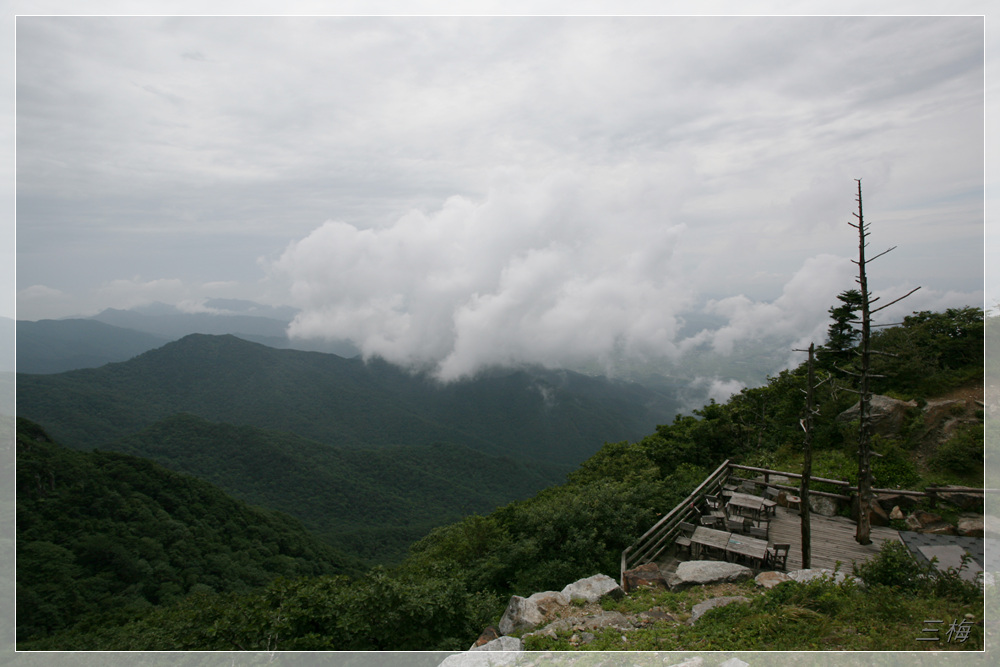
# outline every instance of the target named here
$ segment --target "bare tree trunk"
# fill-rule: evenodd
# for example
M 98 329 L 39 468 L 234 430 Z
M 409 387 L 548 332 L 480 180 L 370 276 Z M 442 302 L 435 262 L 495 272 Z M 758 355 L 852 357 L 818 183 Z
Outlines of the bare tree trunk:
M 862 316 L 862 326 L 860 346 L 861 360 L 861 367 L 859 383 L 860 399 L 860 422 L 858 446 L 858 515 L 856 540 L 859 544 L 866 545 L 871 543 L 870 532 L 870 514 L 873 500 L 871 462 L 871 424 L 870 363 L 871 352 L 870 295 L 867 283 L 865 251 L 868 233 L 865 228 L 863 216 L 861 182 L 859 178 L 857 200 L 858 204 L 857 225 L 852 225 L 859 230 L 859 258 L 856 263 L 859 268 L 858 281 L 862 298 L 861 310 Z
M 804 425 L 805 434 L 804 443 L 804 454 L 800 493 L 801 501 L 800 505 L 801 522 L 802 562 L 803 570 L 811 567 L 811 560 L 810 485 L 812 461 L 812 427 L 814 411 L 814 389 L 815 385 L 814 362 L 814 352 L 815 346 L 811 343 L 809 349 L 807 372 L 807 407 Z

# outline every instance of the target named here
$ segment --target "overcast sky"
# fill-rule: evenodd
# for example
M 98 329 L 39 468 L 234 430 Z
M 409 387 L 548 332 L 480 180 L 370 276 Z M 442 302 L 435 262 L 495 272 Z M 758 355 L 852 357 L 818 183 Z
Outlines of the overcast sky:
M 777 334 L 792 344 L 821 343 L 837 294 L 854 286 L 856 187 L 861 178 L 871 254 L 899 246 L 869 267 L 871 288 L 886 301 L 920 286 L 890 317 L 915 310 L 995 303 L 1000 290 L 984 290 L 984 22 L 982 17 L 458 17 L 176 18 L 20 16 L 17 20 L 17 318 L 36 319 L 84 315 L 160 301 L 197 311 L 208 297 L 234 297 L 301 308 L 292 335 L 352 339 L 363 351 L 458 378 L 488 364 L 524 361 L 563 366 L 618 356 L 642 359 L 672 358 L 701 343 L 724 353 L 741 342 Z M 683 325 L 704 314 L 725 318 L 723 329 L 699 334 Z

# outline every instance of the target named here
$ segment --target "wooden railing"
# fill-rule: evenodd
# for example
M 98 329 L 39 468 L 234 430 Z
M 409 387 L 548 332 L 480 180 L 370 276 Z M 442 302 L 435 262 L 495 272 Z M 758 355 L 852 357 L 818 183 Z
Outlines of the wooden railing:
M 989 493 L 995 493 L 996 489 L 980 489 L 968 487 L 942 486 L 929 486 L 923 491 L 896 489 L 872 488 L 873 493 L 881 493 L 930 498 L 933 505 L 939 493 L 967 493 L 975 495 Z M 743 470 L 759 474 L 764 477 L 763 485 L 792 492 L 798 493 L 799 488 L 770 482 L 770 475 L 777 475 L 792 479 L 802 479 L 801 474 L 729 463 L 730 470 Z M 840 494 L 811 490 L 809 494 L 845 500 L 851 500 L 853 494 L 856 494 L 858 489 L 847 481 L 811 476 L 809 481 L 842 487 L 846 494 Z
M 803 475 L 784 471 L 733 464 L 726 460 L 685 499 L 664 516 L 634 543 L 623 551 L 621 557 L 621 587 L 626 587 L 624 574 L 627 570 L 654 561 L 673 544 L 681 522 L 686 521 L 697 524 L 700 513 L 700 506 L 706 495 L 719 495 L 723 486 L 735 470 L 746 471 L 763 476 L 763 482 L 756 480 L 758 484 L 798 494 L 801 488 L 770 482 L 770 476 L 775 475 L 791 479 L 801 479 Z M 932 505 L 937 499 L 939 493 L 951 493 L 958 492 L 975 494 L 996 493 L 997 489 L 977 489 L 965 487 L 929 487 L 924 491 L 917 491 L 894 489 L 873 489 L 873 493 L 888 493 L 930 498 Z M 835 493 L 810 490 L 811 495 L 850 501 L 858 489 L 847 481 L 810 476 L 811 481 L 841 487 L 845 493 Z
M 681 522 L 700 515 L 700 505 L 705 495 L 718 494 L 729 475 L 729 460 L 722 464 L 708 477 L 685 499 L 664 516 L 632 545 L 623 550 L 621 558 L 621 587 L 625 589 L 624 573 L 628 570 L 640 565 L 654 561 L 663 551 L 673 544 Z

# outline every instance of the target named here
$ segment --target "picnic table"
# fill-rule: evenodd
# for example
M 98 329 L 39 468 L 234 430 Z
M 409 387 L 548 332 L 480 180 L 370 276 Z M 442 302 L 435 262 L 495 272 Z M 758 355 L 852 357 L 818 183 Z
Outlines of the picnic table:
M 698 546 L 698 549 L 691 555 L 696 558 L 700 555 L 701 548 L 706 547 L 719 550 L 725 552 L 729 543 L 732 534 L 728 532 L 704 526 L 697 526 L 690 538 L 693 547 Z
M 727 504 L 731 508 L 735 508 L 736 513 L 741 514 L 748 512 L 750 516 L 756 520 L 758 518 L 763 507 L 763 498 L 758 496 L 736 492 L 731 495 Z
M 766 541 L 751 537 L 741 535 L 731 534 L 730 538 L 725 549 L 727 554 L 732 554 L 749 558 L 753 561 L 763 564 L 766 559 L 768 542 Z

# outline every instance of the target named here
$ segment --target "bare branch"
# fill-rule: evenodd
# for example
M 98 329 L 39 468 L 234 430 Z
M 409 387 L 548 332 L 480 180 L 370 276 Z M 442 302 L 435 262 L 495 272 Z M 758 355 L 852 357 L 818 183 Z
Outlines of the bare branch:
M 866 260 L 870 262 L 890 252 L 895 249 L 898 246 L 894 246 Z
M 906 294 L 891 302 L 872 310 L 871 309 L 871 314 L 878 312 L 904 299 L 920 289 L 919 286 Z

